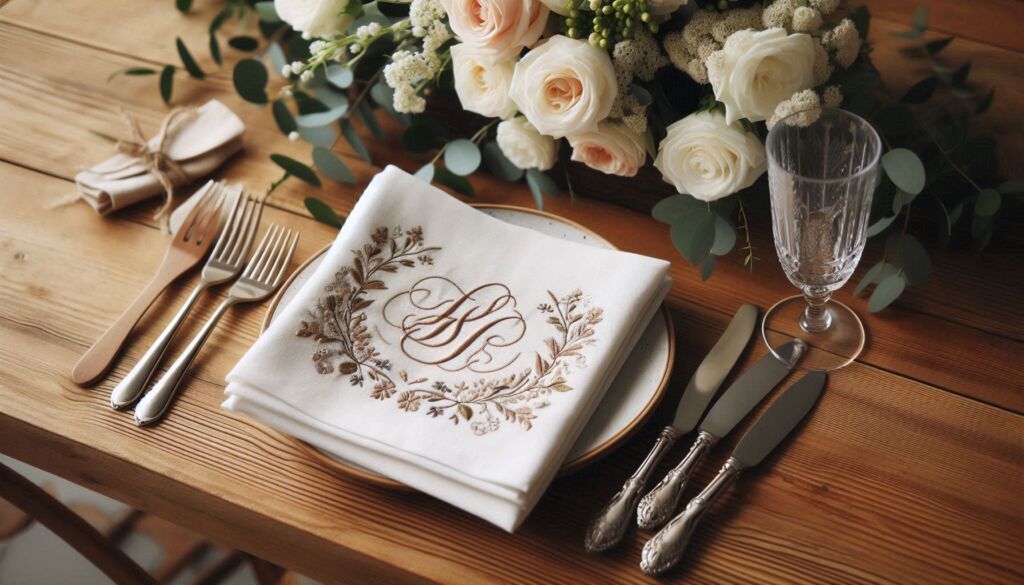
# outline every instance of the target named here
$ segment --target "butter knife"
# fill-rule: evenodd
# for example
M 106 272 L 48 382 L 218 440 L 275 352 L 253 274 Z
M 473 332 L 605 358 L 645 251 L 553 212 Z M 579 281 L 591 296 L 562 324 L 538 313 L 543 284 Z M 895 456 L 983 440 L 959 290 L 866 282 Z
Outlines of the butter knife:
M 708 413 L 698 428 L 699 433 L 686 456 L 641 500 L 637 510 L 637 521 L 640 528 L 655 529 L 669 519 L 675 512 L 687 482 L 713 445 L 731 431 L 789 372 L 802 355 L 806 346 L 803 341 L 796 339 L 776 349 L 779 358 L 769 353 L 748 370 L 725 391 Z M 687 414 L 677 410 L 677 417 Z
M 758 465 L 800 422 L 810 411 L 822 393 L 827 377 L 823 371 L 813 371 L 802 378 L 782 394 L 755 423 L 744 436 L 717 475 L 686 507 L 683 512 L 674 518 L 643 547 L 641 562 L 641 568 L 645 574 L 654 575 L 661 574 L 676 564 L 681 557 L 701 518 L 728 486 L 736 480 L 744 469 Z
M 592 553 L 603 552 L 616 546 L 623 538 L 631 521 L 638 500 L 652 473 L 662 458 L 680 436 L 692 430 L 743 350 L 751 336 L 757 321 L 757 307 L 746 303 L 736 313 L 722 335 L 695 372 L 682 396 L 673 423 L 663 429 L 653 448 L 636 471 L 589 525 L 584 542 L 585 549 Z

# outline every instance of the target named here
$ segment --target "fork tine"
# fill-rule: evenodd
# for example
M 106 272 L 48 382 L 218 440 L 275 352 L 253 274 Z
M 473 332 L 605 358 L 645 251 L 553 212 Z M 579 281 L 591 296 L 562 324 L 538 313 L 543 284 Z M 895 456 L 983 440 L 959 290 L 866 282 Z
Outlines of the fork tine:
M 291 230 L 287 229 L 282 229 L 281 236 L 276 244 L 273 256 L 260 273 L 257 280 L 262 283 L 266 284 L 270 282 L 270 278 L 276 270 L 284 249 L 286 248 L 291 235 Z
M 265 275 L 276 258 L 280 250 L 281 242 L 285 234 L 286 230 L 283 226 L 278 225 L 278 230 L 275 235 L 270 246 L 270 252 L 251 277 L 255 280 L 263 282 Z
M 231 235 L 220 258 L 225 262 L 233 265 L 240 262 L 239 253 L 240 244 L 245 235 L 252 213 L 252 201 L 247 194 L 239 194 L 239 200 L 244 199 L 243 207 L 238 212 Z
M 243 260 L 251 245 L 258 231 L 264 205 L 264 199 L 250 198 L 251 204 L 249 216 L 246 221 L 246 228 L 242 236 L 241 244 L 233 254 L 231 262 L 234 264 L 240 264 Z
M 283 255 L 283 261 L 279 267 L 275 264 L 275 269 L 267 283 L 271 287 L 275 288 L 279 285 L 292 258 L 299 238 L 299 233 L 295 230 L 289 230 L 289 235 L 291 238 L 291 242 L 288 246 L 287 252 Z
M 212 199 L 211 193 L 216 193 L 219 189 L 219 183 L 211 180 L 201 188 L 202 194 L 199 200 L 185 219 L 176 234 L 176 239 L 182 241 L 190 241 L 195 232 L 195 228 L 198 221 L 202 216 L 204 210 Z
M 265 233 L 256 251 L 250 259 L 242 275 L 243 278 L 250 278 L 259 264 L 266 255 L 269 241 L 272 235 L 277 229 L 276 224 L 272 224 Z
M 228 249 L 227 244 L 233 237 L 238 228 L 238 221 L 241 214 L 240 208 L 244 206 L 243 198 L 239 196 L 235 200 L 229 212 L 219 235 L 213 251 L 210 257 L 220 259 L 225 250 Z
M 223 210 L 224 204 L 226 200 L 226 190 L 222 184 L 215 199 L 203 215 L 197 228 L 198 235 L 196 239 L 196 244 L 200 245 L 208 239 L 214 237 L 216 233 L 220 231 L 222 226 Z

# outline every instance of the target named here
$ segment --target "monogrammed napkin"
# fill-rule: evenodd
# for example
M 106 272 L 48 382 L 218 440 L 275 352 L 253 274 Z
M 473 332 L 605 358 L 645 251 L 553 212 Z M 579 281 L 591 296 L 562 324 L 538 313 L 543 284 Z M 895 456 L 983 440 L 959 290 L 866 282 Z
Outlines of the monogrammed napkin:
M 218 100 L 211 100 L 193 111 L 175 118 L 167 129 L 162 151 L 175 167 L 163 169 L 174 186 L 178 186 L 210 174 L 225 161 L 242 148 L 242 136 L 246 128 L 242 120 Z M 80 197 L 101 214 L 106 214 L 161 193 L 164 189 L 160 182 L 139 157 L 121 153 L 77 174 L 75 178 Z M 151 152 L 159 149 L 160 136 L 155 136 L 146 143 Z
M 546 488 L 667 291 L 667 261 L 566 242 L 494 219 L 391 166 L 372 180 L 317 270 L 228 376 L 226 409 L 248 414 L 337 456 L 405 483 L 514 532 Z

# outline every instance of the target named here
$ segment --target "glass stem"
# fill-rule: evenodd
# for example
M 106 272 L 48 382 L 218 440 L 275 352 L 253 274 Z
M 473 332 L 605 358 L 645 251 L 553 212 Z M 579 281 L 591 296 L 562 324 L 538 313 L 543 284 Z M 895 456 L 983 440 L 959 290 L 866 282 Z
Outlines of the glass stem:
M 803 291 L 807 306 L 800 320 L 800 325 L 803 330 L 812 333 L 819 333 L 828 329 L 831 325 L 832 321 L 832 317 L 826 306 L 831 296 L 831 292 L 826 289 L 814 287 L 809 287 Z

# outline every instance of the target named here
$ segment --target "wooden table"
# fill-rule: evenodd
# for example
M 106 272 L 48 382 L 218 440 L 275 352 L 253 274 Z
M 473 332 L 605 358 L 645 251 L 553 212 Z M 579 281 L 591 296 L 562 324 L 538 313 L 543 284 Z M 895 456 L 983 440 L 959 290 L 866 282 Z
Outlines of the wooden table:
M 174 37 L 203 48 L 213 2 L 197 2 L 196 15 L 180 16 L 169 1 L 10 0 L 0 8 L 0 450 L 216 539 L 328 582 L 652 582 L 637 569 L 643 538 L 634 534 L 619 552 L 589 557 L 580 546 L 584 524 L 640 461 L 661 424 L 667 420 L 691 372 L 742 301 L 766 306 L 793 292 L 777 265 L 764 221 L 755 242 L 762 260 L 749 275 L 736 254 L 725 259 L 708 284 L 671 249 L 665 227 L 647 217 L 590 200 L 549 199 L 548 210 L 582 222 L 626 250 L 672 259 L 675 284 L 668 298 L 678 333 L 678 360 L 670 391 L 652 421 L 613 456 L 557 482 L 514 537 L 424 495 L 383 491 L 336 474 L 291 438 L 219 409 L 224 375 L 257 336 L 263 308 L 242 308 L 227 315 L 196 364 L 186 390 L 163 425 L 142 430 L 107 407 L 110 380 L 85 390 L 70 383 L 68 372 L 79 356 L 143 286 L 168 242 L 151 220 L 152 205 L 103 219 L 81 204 L 49 210 L 48 205 L 71 192 L 74 172 L 109 155 L 110 145 L 94 133 L 120 134 L 115 105 L 122 102 L 150 133 L 165 113 L 152 77 L 105 81 L 118 68 L 176 63 Z M 840 293 L 865 318 L 872 339 L 860 361 L 833 376 L 823 401 L 797 436 L 731 492 L 707 519 L 686 561 L 668 580 L 702 582 L 1021 582 L 1024 578 L 1024 438 L 1022 256 L 996 251 L 983 255 L 939 254 L 932 284 L 912 290 L 881 315 L 868 315 L 865 300 Z M 989 124 L 1006 129 L 1003 159 L 1019 162 L 1024 61 L 1020 32 L 1021 2 L 1004 0 L 982 3 L 932 2 L 934 23 L 964 37 L 947 50 L 952 61 L 973 57 L 975 77 L 999 85 Z M 261 190 L 279 173 L 267 159 L 272 151 L 307 160 L 307 147 L 284 140 L 267 112 L 240 102 L 231 88 L 230 69 L 221 69 L 199 83 L 178 75 L 176 102 L 198 103 L 216 96 L 238 112 L 249 126 L 247 151 L 224 169 L 222 175 Z M 344 152 L 361 185 L 330 184 L 316 191 L 293 179 L 274 195 L 265 219 L 301 229 L 300 260 L 333 239 L 334 231 L 308 218 L 301 198 L 313 194 L 344 212 L 378 168 Z M 875 19 L 876 60 L 888 73 L 903 71 L 891 32 L 903 28 L 914 3 L 874 1 Z M 114 380 L 135 362 L 192 283 L 184 281 L 156 304 L 116 365 Z M 475 179 L 480 201 L 530 205 L 528 193 L 481 176 Z M 390 142 L 372 144 L 373 159 L 413 169 L 420 164 L 397 149 L 393 127 Z M 736 432 L 703 467 L 696 484 L 705 483 L 734 443 Z M 755 343 L 741 364 L 745 367 L 765 352 Z M 889 75 L 892 86 L 906 86 L 917 76 Z M 215 304 L 209 297 L 198 305 L 204 317 Z M 1018 162 L 1006 174 L 1022 176 Z

